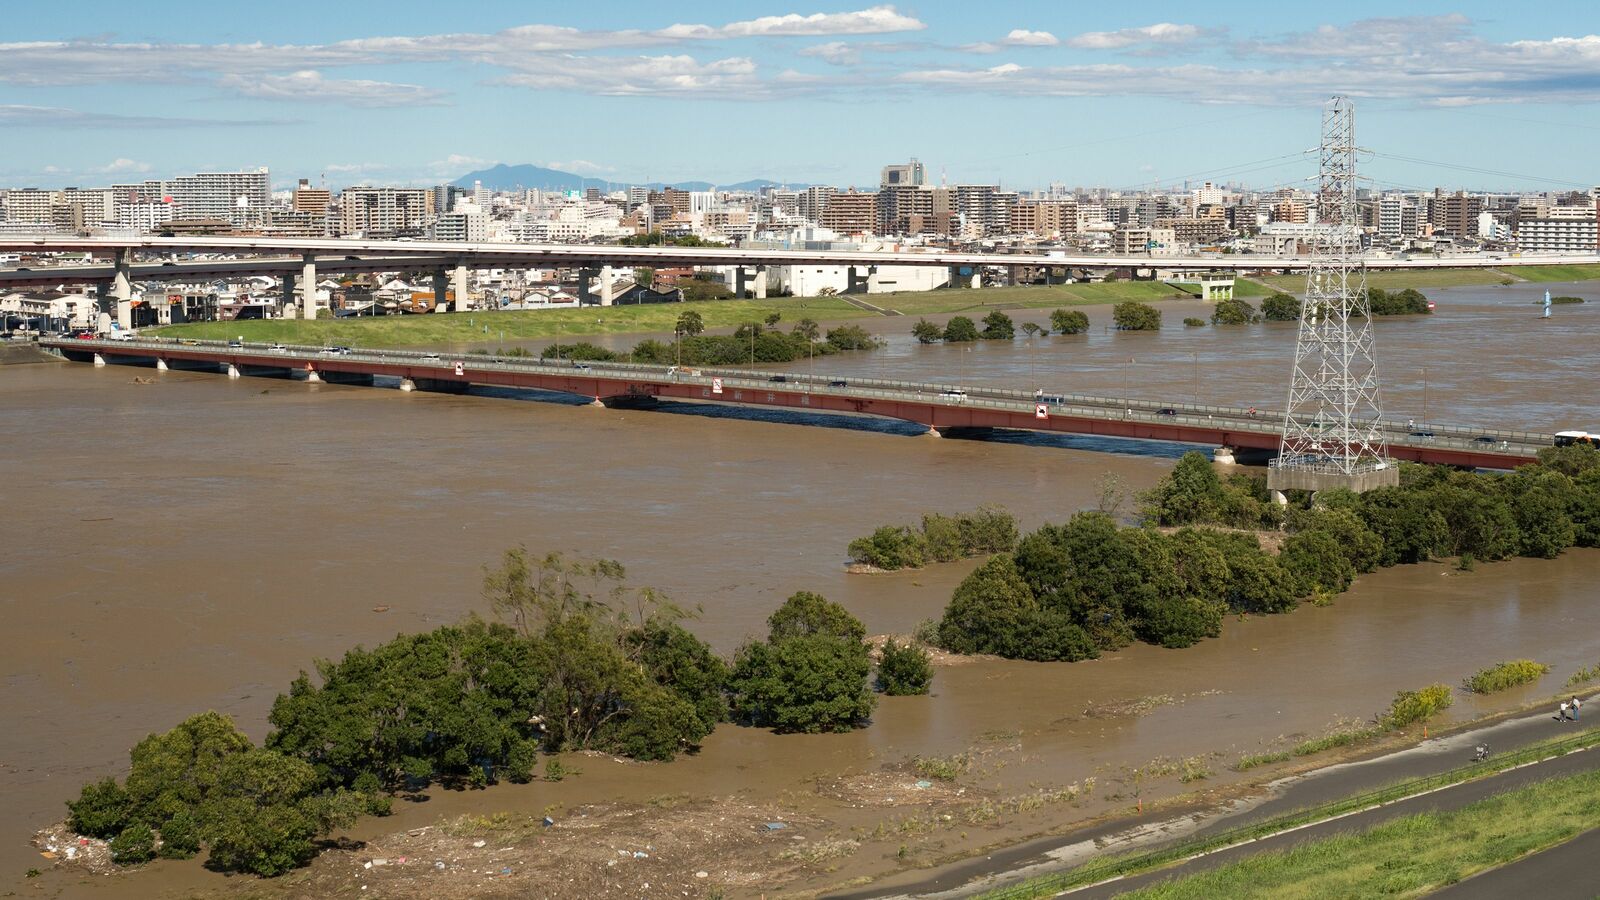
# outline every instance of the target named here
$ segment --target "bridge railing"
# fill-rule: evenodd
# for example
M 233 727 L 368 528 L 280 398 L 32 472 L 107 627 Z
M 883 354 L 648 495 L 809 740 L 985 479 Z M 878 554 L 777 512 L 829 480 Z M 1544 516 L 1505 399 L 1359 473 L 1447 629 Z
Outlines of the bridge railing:
M 350 357 L 381 362 L 399 362 L 451 372 L 458 360 L 471 369 L 552 374 L 579 369 L 593 376 L 625 380 L 635 377 L 711 386 L 715 378 L 723 379 L 725 392 L 710 399 L 735 400 L 726 391 L 778 392 L 802 386 L 809 392 L 849 398 L 920 402 L 957 409 L 990 409 L 1012 413 L 1033 413 L 1038 402 L 1045 403 L 1050 415 L 1106 420 L 1108 410 L 1121 410 L 1116 419 L 1162 426 L 1190 426 L 1201 429 L 1278 434 L 1281 414 L 1258 411 L 1255 415 L 1236 407 L 1161 402 L 1070 393 L 1047 393 L 1042 397 L 1024 391 L 979 387 L 968 388 L 944 383 L 855 378 L 720 367 L 680 367 L 673 371 L 661 365 L 614 361 L 581 361 L 389 349 L 350 349 Z M 1553 435 L 1530 432 L 1486 430 L 1460 426 L 1415 426 L 1433 433 L 1433 438 L 1413 438 L 1407 427 L 1385 424 L 1384 434 L 1401 438 L 1390 443 L 1531 456 L 1532 450 L 1553 445 Z M 287 362 L 313 362 L 327 359 L 325 346 L 280 345 L 252 342 L 234 349 L 224 340 L 164 339 L 122 340 L 55 340 L 42 343 L 67 349 L 171 350 L 186 347 L 235 352 Z M 1495 437 L 1495 443 L 1480 441 L 1481 437 Z

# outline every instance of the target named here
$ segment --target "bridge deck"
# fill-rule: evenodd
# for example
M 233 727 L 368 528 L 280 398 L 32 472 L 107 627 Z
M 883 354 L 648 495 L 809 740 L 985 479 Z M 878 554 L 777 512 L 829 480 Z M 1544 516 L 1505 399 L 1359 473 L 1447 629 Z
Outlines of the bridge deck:
M 1041 399 L 1028 392 L 952 385 L 702 367 L 691 369 L 629 363 L 588 363 L 474 355 L 429 359 L 430 353 L 394 350 L 360 350 L 334 355 L 321 348 L 294 346 L 278 350 L 267 344 L 246 344 L 235 349 L 217 341 L 44 339 L 40 344 L 83 362 L 94 356 L 153 364 L 157 361 L 232 365 L 245 372 L 271 370 L 339 375 L 390 376 L 443 387 L 474 384 L 540 389 L 600 399 L 661 398 L 879 416 L 919 423 L 932 428 L 1000 428 L 1095 435 L 1274 451 L 1279 443 L 1281 414 L 1243 409 L 1054 393 Z M 1510 468 L 1532 461 L 1539 449 L 1553 445 L 1553 434 L 1428 425 L 1432 437 L 1417 437 L 1397 426 L 1384 428 L 1395 459 L 1480 468 Z

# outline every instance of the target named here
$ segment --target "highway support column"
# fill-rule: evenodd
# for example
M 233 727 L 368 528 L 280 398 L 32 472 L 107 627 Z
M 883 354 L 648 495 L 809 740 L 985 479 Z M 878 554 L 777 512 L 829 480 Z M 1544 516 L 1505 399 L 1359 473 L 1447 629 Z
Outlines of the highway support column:
M 315 255 L 306 252 L 302 257 L 302 269 L 298 288 L 301 295 L 301 307 L 303 318 L 314 320 L 318 315 L 317 302 L 317 276 Z
M 470 308 L 468 282 L 468 268 L 464 265 L 457 265 L 453 271 L 453 276 L 455 299 L 452 311 L 461 312 Z
M 442 267 L 433 271 L 432 276 L 434 300 L 434 311 L 438 312 L 446 309 L 446 302 L 449 286 L 449 281 L 446 270 Z
M 292 272 L 284 272 L 281 281 L 280 316 L 291 319 L 299 317 L 298 301 L 296 297 L 296 275 Z
M 114 308 L 107 311 L 113 314 L 118 327 L 125 330 L 131 328 L 132 290 L 130 273 L 131 255 L 131 248 L 123 248 L 115 251 L 114 262 L 114 272 L 111 288 L 111 297 Z

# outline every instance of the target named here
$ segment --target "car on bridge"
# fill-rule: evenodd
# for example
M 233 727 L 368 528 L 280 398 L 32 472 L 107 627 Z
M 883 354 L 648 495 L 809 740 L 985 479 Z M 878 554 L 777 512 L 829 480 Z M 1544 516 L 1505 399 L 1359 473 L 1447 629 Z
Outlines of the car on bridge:
M 1166 416 L 1174 416 L 1178 415 L 1178 412 L 1175 408 L 1165 407 L 1157 410 L 1157 415 Z
M 848 382 L 843 379 L 834 379 L 829 382 L 829 387 L 836 388 L 843 388 L 848 387 Z
M 438 363 L 442 362 L 442 357 L 437 354 L 425 354 L 420 359 L 421 362 L 428 363 Z
M 769 382 L 778 383 L 786 383 L 789 379 L 783 375 L 775 375 L 768 378 Z
M 244 345 L 243 342 L 237 339 L 230 339 L 227 343 L 227 348 L 231 350 L 236 350 L 243 349 Z
M 281 343 L 273 343 L 269 349 L 271 352 L 284 353 L 288 353 L 287 347 Z
M 967 401 L 968 397 L 965 391 L 955 388 L 942 390 L 940 394 L 942 399 L 951 402 L 963 403 Z

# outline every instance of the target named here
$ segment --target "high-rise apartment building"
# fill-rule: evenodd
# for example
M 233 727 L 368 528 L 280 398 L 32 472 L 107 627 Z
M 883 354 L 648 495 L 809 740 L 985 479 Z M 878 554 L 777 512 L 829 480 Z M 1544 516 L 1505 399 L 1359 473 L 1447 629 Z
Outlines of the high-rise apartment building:
M 835 192 L 828 199 L 820 214 L 820 225 L 840 234 L 870 234 L 874 232 L 879 220 L 878 209 L 879 193 L 858 193 L 853 190 L 845 192 Z
M 823 214 L 832 198 L 839 193 L 837 188 L 830 186 L 812 186 L 803 191 L 798 198 L 797 211 L 800 216 L 810 222 L 821 224 Z
M 926 174 L 924 165 L 914 158 L 907 163 L 886 166 L 882 169 L 880 179 L 880 187 L 891 187 L 910 186 L 919 187 L 926 184 Z
M 199 173 L 162 182 L 163 196 L 170 196 L 175 206 L 175 218 L 190 220 L 220 220 L 237 227 L 262 223 L 265 219 L 270 197 L 269 170 L 265 167 L 249 171 Z
M 339 198 L 341 233 L 347 235 L 359 233 L 371 237 L 392 235 L 406 231 L 421 229 L 434 218 L 429 191 L 423 189 L 383 187 L 351 187 L 342 191 Z
M 1553 252 L 1594 253 L 1600 246 L 1600 235 L 1597 231 L 1596 209 L 1593 205 L 1577 206 L 1551 206 L 1543 216 L 1520 219 L 1516 236 L 1517 247 L 1522 253 Z
M 1436 229 L 1441 229 L 1457 237 L 1471 237 L 1477 235 L 1477 217 L 1483 210 L 1481 197 L 1459 191 L 1453 194 L 1444 194 L 1436 188 L 1433 195 L 1428 219 Z
M 291 209 L 297 212 L 304 213 L 316 219 L 326 218 L 332 199 L 332 192 L 325 188 L 313 188 L 307 179 L 300 179 L 296 188 L 291 195 Z
M 23 222 L 47 224 L 52 222 L 52 200 L 54 192 L 35 188 L 8 189 L 0 195 L 0 202 L 4 207 L 4 218 L 10 222 Z

